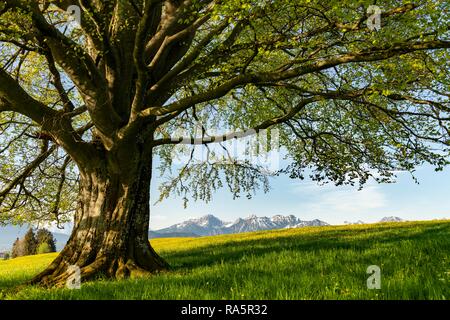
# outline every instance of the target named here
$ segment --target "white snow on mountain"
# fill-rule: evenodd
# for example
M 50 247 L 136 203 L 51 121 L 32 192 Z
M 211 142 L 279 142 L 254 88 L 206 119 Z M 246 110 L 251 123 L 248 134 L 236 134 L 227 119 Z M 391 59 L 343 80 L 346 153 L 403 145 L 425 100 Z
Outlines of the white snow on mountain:
M 359 220 L 355 222 L 344 221 L 344 224 L 347 225 L 359 225 L 366 224 L 364 221 L 360 220 Z
M 176 233 L 178 232 L 195 234 L 201 236 L 237 233 L 254 231 L 280 229 L 287 228 L 295 228 L 309 226 L 323 226 L 328 224 L 319 220 L 303 221 L 292 215 L 286 216 L 280 215 L 276 215 L 270 218 L 268 217 L 259 217 L 255 215 L 251 215 L 246 218 L 240 218 L 233 222 L 225 222 L 212 215 L 208 215 L 197 219 L 191 219 L 181 223 L 159 230 L 154 231 L 162 235 L 166 233 Z
M 388 217 L 385 217 L 380 220 L 380 222 L 400 222 L 404 221 L 404 220 L 398 217 L 392 216 Z

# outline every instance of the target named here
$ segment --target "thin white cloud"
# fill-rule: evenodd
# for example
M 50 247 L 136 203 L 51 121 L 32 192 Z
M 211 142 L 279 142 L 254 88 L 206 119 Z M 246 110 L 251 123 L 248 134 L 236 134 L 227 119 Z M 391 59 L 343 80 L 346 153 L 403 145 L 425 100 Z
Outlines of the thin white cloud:
M 330 223 L 341 223 L 345 220 L 357 220 L 363 217 L 374 217 L 382 209 L 387 207 L 389 203 L 387 198 L 378 184 L 369 184 L 359 191 L 357 187 L 345 186 L 337 187 L 332 184 L 320 185 L 313 183 L 295 183 L 290 191 L 308 200 L 302 207 L 302 212 L 309 217 L 327 217 Z
M 51 223 L 43 225 L 39 225 L 40 228 L 45 228 L 54 233 L 59 233 L 66 234 L 70 235 L 71 232 L 73 227 L 73 223 L 69 222 L 62 225 L 63 228 L 62 229 L 58 227 L 56 222 L 52 222 L 54 223 Z
M 153 221 L 157 221 L 162 222 L 160 221 L 165 221 L 169 218 L 167 216 L 161 215 L 154 215 L 150 214 L 150 219 Z
M 334 209 L 335 212 L 350 214 L 355 214 L 385 207 L 387 204 L 387 199 L 378 186 L 367 186 L 361 190 L 353 189 L 345 189 L 325 192 L 320 198 L 318 202 L 312 205 L 322 209 Z

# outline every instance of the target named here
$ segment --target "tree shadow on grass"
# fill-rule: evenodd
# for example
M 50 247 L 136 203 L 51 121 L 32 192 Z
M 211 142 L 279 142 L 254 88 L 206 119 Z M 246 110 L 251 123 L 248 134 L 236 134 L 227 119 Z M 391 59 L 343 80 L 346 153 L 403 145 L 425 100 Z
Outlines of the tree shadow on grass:
M 445 250 L 444 245 L 450 242 L 450 224 L 434 224 L 412 229 L 407 227 L 383 227 L 375 229 L 329 230 L 313 234 L 302 234 L 265 239 L 232 241 L 178 252 L 166 252 L 163 256 L 174 263 L 173 273 L 168 273 L 155 277 L 117 282 L 109 281 L 88 284 L 79 292 L 61 292 L 57 297 L 80 299 L 97 299 L 101 291 L 101 299 L 119 299 L 124 297 L 128 299 L 264 299 L 284 298 L 292 299 L 313 298 L 321 299 L 338 298 L 379 298 L 386 297 L 393 298 L 400 297 L 413 298 L 419 293 L 415 287 L 408 291 L 404 289 L 405 282 L 376 296 L 366 288 L 366 262 L 375 260 L 387 252 L 392 253 L 395 248 L 402 248 L 401 241 L 411 241 L 413 247 L 417 244 L 421 250 L 426 250 L 427 246 L 418 245 L 422 241 L 426 244 L 430 241 L 434 242 L 433 249 Z M 274 261 L 273 267 L 265 268 L 271 264 L 258 265 L 259 259 L 247 264 L 247 258 L 256 258 L 275 253 L 274 257 L 278 257 L 277 253 L 288 251 L 296 254 L 287 260 L 294 265 L 283 265 L 283 262 Z M 312 252 L 317 253 L 319 259 L 329 253 L 325 262 L 310 256 L 306 260 L 296 258 Z M 347 250 L 364 253 L 364 256 L 352 255 L 339 257 L 339 253 Z M 315 263 L 320 263 L 323 271 L 321 275 Z M 445 292 L 440 288 L 433 287 L 433 291 Z M 225 266 L 213 267 L 223 261 Z M 384 251 L 373 250 L 382 246 Z M 344 295 L 347 288 L 351 293 Z M 245 292 L 246 296 L 241 296 L 240 292 Z M 427 295 L 426 290 L 421 293 Z M 399 258 L 396 254 L 393 259 Z M 396 277 L 395 281 L 402 280 Z
M 334 252 L 350 250 L 357 253 L 363 253 L 381 246 L 389 249 L 394 248 L 402 241 L 411 241 L 415 242 L 428 241 L 442 241 L 447 248 L 450 246 L 450 223 L 438 223 L 413 226 L 407 225 L 385 226 L 349 229 L 322 230 L 312 233 L 303 233 L 256 239 L 231 239 L 222 243 L 212 244 L 180 251 L 166 251 L 161 254 L 172 266 L 172 271 L 181 275 L 181 277 L 164 277 L 157 277 L 151 281 L 161 282 L 162 286 L 165 281 L 182 286 L 187 290 L 203 290 L 205 294 L 214 288 L 208 287 L 220 280 L 220 275 L 214 274 L 192 274 L 193 270 L 200 267 L 209 267 L 223 262 L 230 265 L 236 264 L 249 256 L 256 258 L 275 253 L 292 252 L 303 254 L 314 253 Z M 8 291 L 27 280 L 27 276 L 20 275 L 6 279 L 0 278 L 0 291 Z M 260 278 L 269 277 L 274 271 L 266 272 L 262 270 L 257 270 L 258 274 L 251 270 L 253 276 Z M 128 282 L 108 282 L 108 286 L 120 291 Z M 304 273 L 311 274 L 315 272 L 314 268 L 305 267 Z M 365 255 L 364 260 L 373 260 L 376 254 Z M 88 286 L 86 290 L 97 290 Z M 241 264 L 240 268 L 245 268 L 245 264 Z M 300 266 L 303 261 L 298 261 Z
M 394 246 L 401 241 L 409 240 L 416 241 L 434 240 L 438 237 L 443 240 L 448 240 L 450 246 L 450 222 L 441 224 L 425 225 L 418 230 L 414 230 L 407 226 L 384 227 L 380 229 L 355 229 L 327 230 L 322 232 L 310 234 L 302 234 L 270 238 L 229 241 L 197 248 L 193 248 L 183 251 L 166 252 L 162 256 L 168 260 L 174 271 L 212 265 L 223 262 L 237 262 L 247 255 L 258 256 L 284 251 L 310 252 L 344 250 L 348 249 L 359 252 L 375 248 L 380 245 Z

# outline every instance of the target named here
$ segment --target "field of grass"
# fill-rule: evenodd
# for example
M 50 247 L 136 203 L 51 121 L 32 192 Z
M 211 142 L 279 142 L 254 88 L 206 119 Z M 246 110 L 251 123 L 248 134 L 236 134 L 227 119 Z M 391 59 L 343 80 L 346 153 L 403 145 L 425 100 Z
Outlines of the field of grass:
M 47 290 L 36 287 L 26 287 L 13 294 L 10 290 L 43 269 L 57 255 L 51 254 L 19 258 L 7 261 L 0 261 L 0 299 L 450 299 L 450 221 L 434 221 L 430 222 L 412 222 L 349 226 L 314 227 L 198 238 L 154 239 L 151 244 L 173 266 L 170 272 L 145 278 L 111 281 L 101 280 L 82 284 L 81 290 L 55 289 Z M 368 290 L 366 269 L 369 265 L 378 265 L 381 269 L 381 290 Z

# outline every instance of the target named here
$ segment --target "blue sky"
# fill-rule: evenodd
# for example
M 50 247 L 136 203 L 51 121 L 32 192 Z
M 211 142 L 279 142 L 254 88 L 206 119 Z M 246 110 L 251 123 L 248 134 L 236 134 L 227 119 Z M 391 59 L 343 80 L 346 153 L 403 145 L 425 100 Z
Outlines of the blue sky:
M 272 188 L 269 193 L 258 192 L 255 197 L 250 200 L 245 198 L 234 200 L 226 189 L 219 190 L 210 203 L 190 201 L 187 209 L 183 209 L 183 201 L 179 198 L 170 198 L 161 203 L 154 205 L 158 192 L 157 187 L 160 181 L 157 177 L 152 183 L 151 229 L 159 229 L 185 220 L 189 218 L 196 218 L 208 214 L 212 214 L 226 221 L 230 221 L 253 214 L 260 216 L 285 215 L 292 214 L 304 220 L 320 219 L 332 224 L 340 224 L 346 221 L 353 222 L 359 220 L 367 222 L 375 222 L 386 216 L 396 216 L 408 220 L 425 220 L 450 218 L 450 167 L 441 172 L 435 172 L 433 168 L 428 166 L 424 166 L 416 169 L 415 176 L 419 179 L 419 184 L 414 183 L 410 173 L 404 172 L 397 173 L 397 182 L 393 184 L 378 184 L 370 181 L 361 192 L 357 187 L 344 186 L 338 187 L 331 185 L 320 186 L 311 181 L 292 180 L 284 176 L 274 178 L 271 184 Z
M 450 219 L 450 167 L 441 172 L 435 172 L 431 166 L 424 166 L 416 169 L 415 176 L 420 184 L 415 183 L 408 172 L 397 172 L 397 182 L 392 184 L 379 184 L 370 181 L 360 192 L 357 187 L 345 186 L 337 187 L 331 184 L 321 186 L 314 182 L 306 180 L 292 180 L 285 176 L 276 177 L 271 180 L 271 189 L 269 193 L 258 192 L 252 199 L 242 198 L 234 200 L 231 194 L 225 189 L 218 190 L 210 203 L 189 201 L 188 207 L 184 210 L 182 198 L 173 197 L 169 198 L 160 203 L 154 204 L 159 197 L 158 186 L 161 181 L 156 173 L 152 182 L 151 201 L 151 214 L 150 229 L 156 230 L 193 218 L 197 218 L 208 214 L 212 214 L 225 221 L 233 221 L 238 218 L 254 214 L 258 216 L 272 216 L 278 214 L 287 215 L 292 214 L 304 220 L 320 219 L 331 224 L 341 224 L 346 221 L 353 222 L 360 220 L 370 223 L 375 222 L 386 216 L 397 216 L 406 220 L 417 220 Z M 2 239 L 2 230 L 7 230 L 12 239 L 25 233 L 26 227 L 20 228 L 0 228 L 0 243 Z M 50 228 L 54 231 L 62 233 L 70 233 L 70 226 L 64 230 Z

